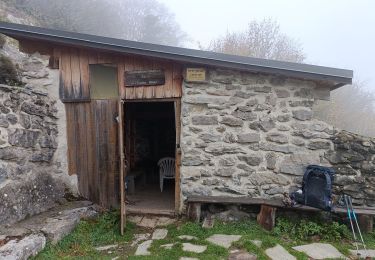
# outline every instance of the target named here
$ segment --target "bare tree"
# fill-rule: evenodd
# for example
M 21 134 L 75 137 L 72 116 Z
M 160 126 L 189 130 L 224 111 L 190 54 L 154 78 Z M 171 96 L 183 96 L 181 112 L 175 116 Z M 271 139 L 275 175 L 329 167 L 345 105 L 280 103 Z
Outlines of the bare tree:
M 315 109 L 315 113 L 317 117 L 339 128 L 367 136 L 375 137 L 375 94 L 366 90 L 364 87 L 364 83 L 359 83 L 357 82 L 352 85 L 348 85 L 331 92 L 331 98 L 330 102 L 324 101 L 319 102 Z
M 223 36 L 212 41 L 206 49 L 213 51 L 244 56 L 248 56 L 260 58 L 279 60 L 295 62 L 304 62 L 305 56 L 299 43 L 295 40 L 281 32 L 280 27 L 277 22 L 271 19 L 265 19 L 259 22 L 254 20 L 249 23 L 247 29 L 241 32 L 228 32 Z
M 183 44 L 187 38 L 178 25 L 173 14 L 169 11 L 167 7 L 155 0 L 79 0 L 66 0 L 62 1 L 58 0 L 5 0 L 21 9 L 26 10 L 35 17 L 37 18 L 41 25 L 50 28 L 72 31 L 105 36 L 161 44 L 178 46 Z

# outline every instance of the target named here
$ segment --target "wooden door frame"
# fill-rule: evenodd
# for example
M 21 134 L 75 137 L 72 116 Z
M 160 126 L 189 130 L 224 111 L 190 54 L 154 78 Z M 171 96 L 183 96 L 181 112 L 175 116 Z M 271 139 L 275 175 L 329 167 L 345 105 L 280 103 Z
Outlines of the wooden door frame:
M 180 211 L 180 197 L 181 193 L 180 180 L 181 152 L 180 144 L 181 136 L 181 98 L 166 98 L 162 99 L 121 99 L 121 103 L 123 106 L 127 103 L 137 103 L 141 102 L 145 103 L 162 102 L 174 102 L 175 126 L 175 131 L 176 135 L 175 140 L 175 157 L 176 161 L 175 184 L 175 215 L 178 215 Z M 119 134 L 123 136 L 119 139 L 124 141 L 126 137 L 125 136 L 126 134 L 125 121 L 126 120 L 122 119 L 118 122 L 122 122 L 123 128 L 124 130 Z M 123 180 L 125 177 L 127 172 L 123 172 Z M 126 210 L 124 204 L 124 213 Z M 124 112 L 126 110 L 123 108 Z M 123 116 L 125 116 L 125 112 Z

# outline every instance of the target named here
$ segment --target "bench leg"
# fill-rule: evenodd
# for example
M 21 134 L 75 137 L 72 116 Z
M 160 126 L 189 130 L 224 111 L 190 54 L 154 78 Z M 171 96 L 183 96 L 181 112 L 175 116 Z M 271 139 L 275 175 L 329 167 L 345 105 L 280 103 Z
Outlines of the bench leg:
M 257 223 L 267 230 L 270 231 L 274 228 L 275 224 L 276 207 L 273 207 L 265 205 L 261 205 L 261 209 L 259 214 L 257 216 Z
M 201 215 L 201 204 L 199 203 L 189 203 L 187 213 L 188 218 L 193 221 L 198 222 L 200 221 Z
M 371 233 L 373 230 L 373 216 L 367 215 L 358 215 L 358 223 L 362 233 Z

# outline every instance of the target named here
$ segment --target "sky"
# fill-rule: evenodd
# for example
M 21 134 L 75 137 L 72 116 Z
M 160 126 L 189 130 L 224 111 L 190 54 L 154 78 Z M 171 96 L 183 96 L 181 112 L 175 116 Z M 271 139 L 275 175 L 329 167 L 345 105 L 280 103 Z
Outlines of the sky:
M 261 20 L 265 18 L 274 18 L 279 24 L 282 32 L 295 39 L 301 44 L 307 57 L 306 63 L 354 70 L 354 80 L 363 82 L 368 90 L 375 92 L 375 0 L 272 0 L 162 0 L 158 1 L 164 3 L 176 16 L 176 20 L 192 40 L 187 47 L 198 48 L 198 42 L 205 46 L 213 39 L 230 31 L 243 31 L 252 19 Z

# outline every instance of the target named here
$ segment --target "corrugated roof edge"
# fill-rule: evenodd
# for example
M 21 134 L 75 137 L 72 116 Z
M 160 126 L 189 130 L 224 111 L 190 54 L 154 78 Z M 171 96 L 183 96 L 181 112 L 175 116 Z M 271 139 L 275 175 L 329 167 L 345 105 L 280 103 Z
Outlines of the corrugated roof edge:
M 73 45 L 105 50 L 167 59 L 194 64 L 207 65 L 233 69 L 276 74 L 306 79 L 331 81 L 335 84 L 335 88 L 352 83 L 353 74 L 353 70 L 342 69 L 298 63 L 271 60 L 240 56 L 176 47 L 140 42 L 105 37 L 64 31 L 12 23 L 0 22 L 0 32 L 14 38 L 23 38 L 46 41 L 54 43 Z

